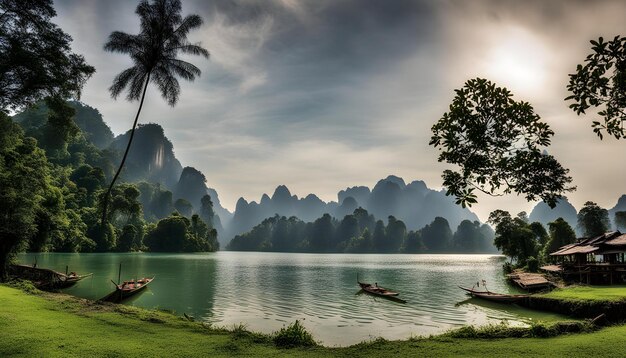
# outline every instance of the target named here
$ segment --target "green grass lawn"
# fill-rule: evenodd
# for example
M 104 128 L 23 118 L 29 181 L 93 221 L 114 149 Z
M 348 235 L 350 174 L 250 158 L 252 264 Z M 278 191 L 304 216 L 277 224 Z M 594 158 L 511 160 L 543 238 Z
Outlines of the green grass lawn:
M 436 357 L 453 356 L 476 357 L 520 357 L 537 356 L 556 357 L 560 356 L 579 357 L 601 354 L 605 357 L 626 357 L 626 326 L 609 327 L 593 333 L 567 335 L 551 338 L 463 339 L 443 336 L 403 341 L 387 341 L 381 340 L 345 348 L 329 348 L 321 347 L 290 349 L 276 348 L 268 336 L 237 331 L 231 332 L 207 328 L 198 323 L 189 322 L 167 313 L 140 309 L 121 305 L 101 305 L 65 295 L 47 293 L 34 295 L 6 286 L 0 286 L 0 356 L 84 357 L 91 356 L 124 357 L 182 356 L 191 357 L 196 356 L 227 357 L 236 356 L 259 357 L 269 356 L 274 357 L 288 356 L 299 357 L 378 357 L 382 356 L 405 357 Z
M 615 301 L 626 300 L 626 286 L 573 286 L 560 289 L 556 289 L 548 293 L 541 295 L 545 297 L 564 300 L 573 301 Z

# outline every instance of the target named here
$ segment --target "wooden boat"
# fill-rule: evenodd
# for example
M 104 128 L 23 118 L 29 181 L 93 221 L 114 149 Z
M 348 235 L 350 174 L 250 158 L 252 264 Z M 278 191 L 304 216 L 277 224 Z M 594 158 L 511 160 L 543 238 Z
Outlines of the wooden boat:
M 376 296 L 381 297 L 402 303 L 406 303 L 406 301 L 398 297 L 399 293 L 389 290 L 379 286 L 361 282 L 357 278 L 357 282 L 363 291 L 369 294 Z
M 60 282 L 59 285 L 60 288 L 66 288 L 72 286 L 78 282 L 84 279 L 93 275 L 93 273 L 91 273 L 84 275 L 79 275 L 74 272 L 72 272 L 62 277 Z
M 75 284 L 85 278 L 92 276 L 92 274 L 80 275 L 74 272 L 68 273 L 67 265 L 65 274 L 51 269 L 36 267 L 36 263 L 32 265 L 10 265 L 10 269 L 12 274 L 18 277 L 27 279 L 33 282 L 39 289 L 60 289 L 69 287 Z
M 514 303 L 525 298 L 529 295 L 519 294 L 515 295 L 507 294 L 496 293 L 488 291 L 479 291 L 472 289 L 459 286 L 458 287 L 467 292 L 470 296 L 487 300 L 495 302 L 506 303 Z
M 138 293 L 145 289 L 154 279 L 154 277 L 150 278 L 141 278 L 141 279 L 125 281 L 121 284 L 117 284 L 112 280 L 116 287 L 115 291 L 112 292 L 108 295 L 101 299 L 102 301 L 113 302 L 117 303 Z

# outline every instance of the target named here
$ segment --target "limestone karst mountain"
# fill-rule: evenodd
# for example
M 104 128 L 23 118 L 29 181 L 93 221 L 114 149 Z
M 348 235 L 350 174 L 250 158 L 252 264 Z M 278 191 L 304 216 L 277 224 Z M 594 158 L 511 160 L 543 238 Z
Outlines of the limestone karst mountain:
M 387 220 L 388 216 L 392 215 L 399 219 L 404 221 L 408 229 L 413 230 L 419 229 L 430 223 L 436 217 L 445 217 L 449 222 L 451 227 L 456 228 L 461 221 L 466 220 L 475 221 L 479 219 L 474 213 L 455 204 L 453 198 L 446 196 L 444 192 L 429 189 L 423 181 L 413 181 L 407 185 L 402 178 L 395 176 L 389 176 L 377 183 L 372 190 L 365 186 L 355 186 L 338 192 L 338 202 L 333 201 L 325 203 L 312 193 L 303 198 L 292 195 L 287 187 L 283 185 L 278 186 L 271 197 L 264 194 L 259 202 L 249 202 L 241 197 L 237 203 L 232 222 L 226 230 L 228 236 L 233 236 L 249 230 L 264 219 L 278 214 L 282 216 L 295 216 L 304 221 L 313 221 L 326 213 L 340 219 L 344 216 L 352 213 L 357 207 L 362 207 L 379 219 Z
M 132 149 L 129 153 L 122 176 L 124 180 L 131 181 L 135 181 L 144 180 L 155 183 L 160 182 L 169 188 L 173 188 L 177 183 L 180 177 L 182 170 L 182 166 L 174 154 L 173 146 L 171 142 L 165 135 L 162 127 L 158 124 L 151 123 L 147 124 L 140 124 L 137 128 L 133 142 Z M 111 144 L 110 149 L 123 152 L 129 139 L 130 131 L 116 137 Z
M 548 223 L 554 221 L 560 217 L 567 221 L 572 228 L 577 231 L 578 236 L 579 234 L 577 228 L 577 209 L 569 202 L 567 198 L 563 198 L 558 201 L 556 207 L 553 209 L 549 207 L 546 203 L 540 202 L 534 207 L 529 216 L 529 220 L 532 222 L 539 222 L 547 228 Z

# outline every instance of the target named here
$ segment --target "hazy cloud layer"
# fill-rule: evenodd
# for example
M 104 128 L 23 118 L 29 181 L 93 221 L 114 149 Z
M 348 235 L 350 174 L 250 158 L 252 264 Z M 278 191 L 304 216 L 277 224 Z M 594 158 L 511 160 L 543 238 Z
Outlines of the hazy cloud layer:
M 512 90 L 518 98 L 529 101 L 557 133 L 550 151 L 571 171 L 579 190 L 569 198 L 579 208 L 585 200 L 594 200 L 609 208 L 626 189 L 622 183 L 626 170 L 622 164 L 626 142 L 596 139 L 589 126 L 591 118 L 576 118 L 564 101 L 567 76 L 585 56 L 592 38 L 626 33 L 626 3 L 619 1 L 515 1 L 241 0 L 183 1 L 183 12 L 203 15 L 206 25 L 191 36 L 191 41 L 200 41 L 211 51 L 211 59 L 190 58 L 204 73 L 195 83 L 183 83 L 180 104 L 172 109 L 151 89 L 141 121 L 162 124 L 182 163 L 202 170 L 227 207 L 233 208 L 238 196 L 257 201 L 263 192 L 272 192 L 277 185 L 284 184 L 301 197 L 312 191 L 327 200 L 336 200 L 337 190 L 354 185 L 371 185 L 391 173 L 410 179 L 423 179 L 431 187 L 441 186 L 440 172 L 445 166 L 436 162 L 437 153 L 427 145 L 432 124 L 440 117 L 453 97 L 453 90 L 470 78 L 483 75 Z M 102 47 L 110 32 L 117 30 L 136 33 L 139 25 L 134 12 L 136 1 L 58 0 L 58 23 L 75 38 L 74 47 L 99 71 L 86 86 L 83 101 L 98 108 L 118 135 L 129 128 L 137 104 L 110 100 L 107 90 L 113 77 L 131 63 L 123 56 L 103 52 Z M 532 205 L 517 197 L 502 199 L 484 198 L 475 210 L 484 220 L 492 209 L 530 210 Z

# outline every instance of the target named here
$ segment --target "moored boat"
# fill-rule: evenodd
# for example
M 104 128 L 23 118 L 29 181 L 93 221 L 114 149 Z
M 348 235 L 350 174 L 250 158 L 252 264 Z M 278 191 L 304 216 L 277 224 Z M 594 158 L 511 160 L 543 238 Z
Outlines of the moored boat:
M 74 272 L 71 272 L 63 277 L 59 285 L 60 288 L 66 288 L 71 286 L 84 279 L 93 275 L 92 273 L 87 274 L 83 275 L 79 275 Z
M 116 284 L 112 281 L 116 285 L 116 289 L 108 295 L 101 299 L 102 301 L 115 302 L 120 302 L 125 299 L 138 293 L 147 287 L 154 279 L 154 277 L 150 278 L 143 278 L 135 280 L 124 281 L 124 282 L 120 284 Z
M 514 303 L 528 297 L 528 295 L 520 294 L 514 294 L 516 295 L 508 294 L 504 294 L 487 291 L 479 291 L 472 289 L 459 286 L 458 287 L 467 292 L 470 296 L 487 300 L 495 302 L 506 303 Z
M 85 278 L 92 276 L 91 272 L 90 274 L 80 275 L 74 272 L 68 273 L 68 269 L 66 265 L 66 272 L 64 273 L 50 269 L 37 267 L 36 261 L 33 265 L 19 265 L 21 264 L 10 265 L 11 274 L 31 281 L 40 289 L 60 289 L 69 287 L 75 284 Z
M 363 291 L 369 294 L 376 296 L 381 297 L 402 303 L 406 303 L 406 301 L 398 297 L 399 293 L 391 291 L 391 290 L 381 287 L 376 284 L 372 285 L 372 284 L 360 282 L 357 278 L 357 282 Z

